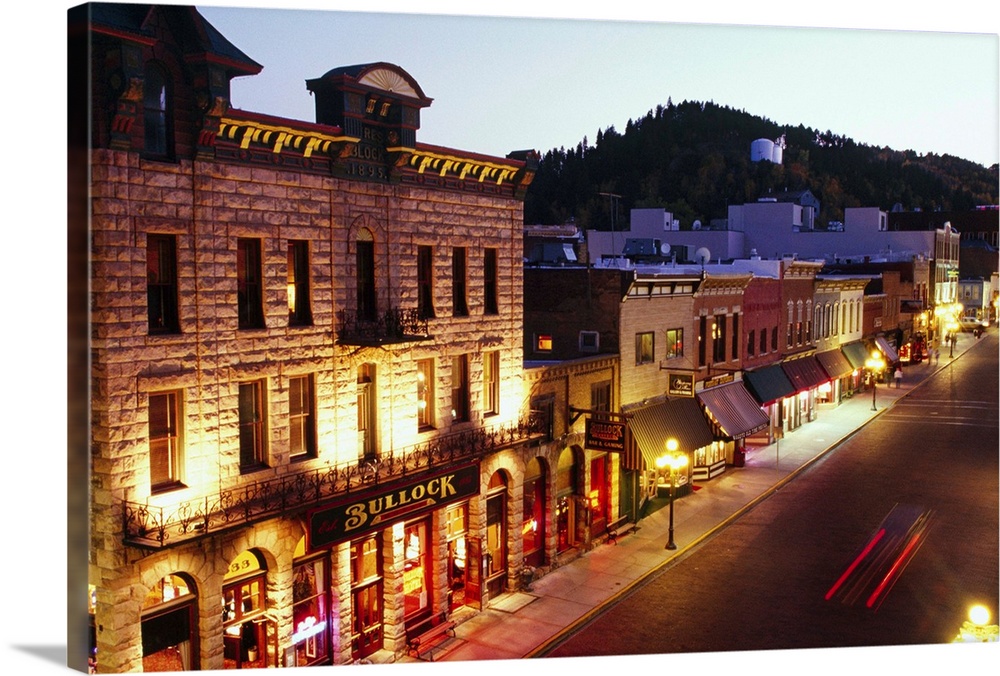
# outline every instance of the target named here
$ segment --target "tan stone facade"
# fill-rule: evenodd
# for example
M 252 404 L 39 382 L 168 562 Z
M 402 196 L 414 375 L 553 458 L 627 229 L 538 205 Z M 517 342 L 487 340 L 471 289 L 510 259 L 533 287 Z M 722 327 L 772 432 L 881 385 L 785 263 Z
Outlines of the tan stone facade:
M 551 566 L 557 531 L 550 527 L 563 444 L 553 441 L 531 406 L 522 374 L 523 194 L 533 175 L 533 154 L 496 158 L 416 143 L 419 109 L 431 103 L 404 70 L 386 63 L 335 70 L 315 81 L 321 125 L 226 109 L 227 78 L 260 69 L 231 45 L 203 42 L 204 22 L 192 7 L 155 8 L 148 14 L 97 6 L 88 17 L 94 61 L 88 195 L 90 388 L 88 558 L 92 657 L 99 673 L 317 665 L 394 660 L 408 653 L 410 639 L 441 617 L 474 614 L 495 595 L 521 586 L 525 476 L 542 500 L 542 558 Z M 143 91 L 162 84 L 168 104 L 161 112 L 142 105 Z M 167 44 L 180 43 L 200 56 L 157 58 Z M 123 72 L 134 86 L 118 88 Z

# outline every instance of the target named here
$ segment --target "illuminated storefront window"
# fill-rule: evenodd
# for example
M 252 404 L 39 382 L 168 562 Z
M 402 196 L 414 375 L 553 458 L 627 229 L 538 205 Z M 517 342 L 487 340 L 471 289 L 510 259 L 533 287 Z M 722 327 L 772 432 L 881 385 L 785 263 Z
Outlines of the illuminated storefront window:
M 326 564 L 325 559 L 315 559 L 295 564 L 293 570 L 293 628 L 292 641 L 294 645 L 294 666 L 304 666 L 327 662 L 329 657 L 328 642 L 328 608 Z
M 405 620 L 409 622 L 428 613 L 430 608 L 429 557 L 427 551 L 427 535 L 428 529 L 426 520 L 406 525 L 404 537 L 404 565 L 403 580 L 405 611 Z
M 453 609 L 466 604 L 467 577 L 469 573 L 467 562 L 468 558 L 467 545 L 467 504 L 450 506 L 445 513 L 445 526 L 448 545 L 449 597 L 449 608 Z
M 544 564 L 545 517 L 545 478 L 543 466 L 538 458 L 533 458 L 526 467 L 523 488 L 523 513 L 522 538 L 523 554 L 526 564 L 530 566 L 536 566 Z

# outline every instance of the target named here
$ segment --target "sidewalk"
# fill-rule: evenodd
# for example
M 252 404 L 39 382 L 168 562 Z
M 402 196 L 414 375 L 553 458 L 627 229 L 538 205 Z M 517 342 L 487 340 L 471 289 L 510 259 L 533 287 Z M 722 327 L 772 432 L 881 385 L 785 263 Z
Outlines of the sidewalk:
M 666 551 L 669 509 L 663 508 L 642 519 L 636 532 L 621 536 L 616 544 L 599 544 L 578 558 L 531 583 L 530 589 L 503 594 L 489 603 L 486 609 L 463 620 L 459 613 L 455 637 L 433 657 L 437 661 L 516 659 L 539 655 L 567 631 L 601 611 L 603 606 L 643 582 L 645 578 L 722 528 L 795 477 L 797 473 L 889 407 L 939 369 L 943 369 L 978 342 L 970 333 L 961 333 L 951 359 L 946 348 L 937 364 L 927 362 L 905 368 L 902 387 L 879 383 L 876 394 L 877 411 L 873 411 L 870 391 L 863 392 L 833 408 L 820 410 L 816 420 L 805 424 L 772 445 L 749 449 L 745 468 L 730 467 L 719 477 L 699 484 L 699 489 L 677 500 L 674 515 L 675 551 Z M 400 661 L 412 662 L 417 660 L 407 657 Z

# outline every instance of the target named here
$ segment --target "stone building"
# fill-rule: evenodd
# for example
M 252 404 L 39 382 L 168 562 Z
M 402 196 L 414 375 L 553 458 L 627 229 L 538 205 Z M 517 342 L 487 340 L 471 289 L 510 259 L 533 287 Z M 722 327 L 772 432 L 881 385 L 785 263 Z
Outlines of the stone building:
M 291 666 L 394 660 L 408 651 L 408 641 L 436 623 L 479 610 L 488 599 L 520 585 L 524 485 L 539 485 L 546 520 L 553 518 L 558 471 L 538 472 L 538 457 L 560 462 L 550 443 L 552 425 L 531 411 L 522 374 L 522 205 L 536 157 L 531 151 L 495 158 L 417 142 L 421 111 L 433 102 L 407 72 L 395 64 L 375 63 L 334 69 L 305 83 L 316 99 L 315 123 L 230 108 L 229 81 L 258 73 L 262 67 L 219 34 L 193 7 L 97 3 L 70 12 L 70 46 L 92 84 L 74 100 L 88 110 L 88 242 L 90 396 L 88 553 L 90 656 L 101 673 Z M 543 558 L 558 549 L 552 528 L 540 544 Z

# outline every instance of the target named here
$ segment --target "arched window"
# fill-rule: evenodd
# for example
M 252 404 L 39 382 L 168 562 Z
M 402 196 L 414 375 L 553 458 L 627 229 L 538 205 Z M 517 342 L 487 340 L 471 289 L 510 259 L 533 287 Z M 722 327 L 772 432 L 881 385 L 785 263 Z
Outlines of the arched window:
M 170 103 L 171 95 L 167 73 L 160 65 L 151 62 L 146 64 L 143 95 L 144 101 L 144 153 L 151 157 L 166 158 L 171 155 L 172 135 L 170 112 Z
M 277 652 L 275 627 L 266 614 L 267 604 L 266 598 L 267 568 L 262 556 L 257 551 L 245 550 L 231 562 L 223 582 L 222 619 L 224 655 L 223 669 L 260 668 L 277 665 Z

